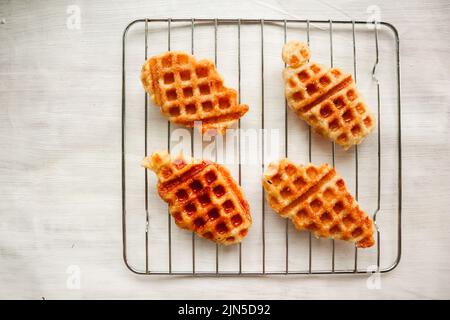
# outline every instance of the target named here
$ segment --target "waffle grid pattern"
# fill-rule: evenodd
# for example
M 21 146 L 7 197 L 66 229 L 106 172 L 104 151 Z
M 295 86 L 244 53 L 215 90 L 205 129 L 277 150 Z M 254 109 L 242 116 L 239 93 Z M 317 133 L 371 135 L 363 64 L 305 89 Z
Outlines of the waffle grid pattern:
M 338 175 L 334 169 L 327 164 L 317 166 L 310 164 L 303 166 L 298 166 L 286 159 L 282 159 L 277 163 L 270 164 L 264 176 L 263 181 L 267 199 L 271 207 L 283 217 L 291 219 L 298 230 L 308 230 L 318 237 L 326 237 L 355 242 L 358 248 L 370 247 L 374 244 L 373 233 L 373 223 L 365 213 L 361 210 L 351 194 L 347 190 L 344 180 Z
M 172 161 L 167 153 L 155 153 L 144 161 L 144 166 L 154 170 L 159 177 L 158 190 L 160 195 L 169 205 L 170 214 L 174 217 L 176 224 L 183 229 L 194 231 L 202 237 L 226 245 L 240 242 L 247 234 L 252 222 L 247 201 L 244 198 L 242 192 L 233 180 L 227 169 L 220 165 L 209 161 L 195 161 L 189 162 L 183 158 L 178 157 Z
M 242 116 L 248 111 L 248 106 L 237 104 L 237 92 L 224 86 L 222 78 L 211 61 L 205 59 L 198 61 L 191 55 L 181 52 L 167 52 L 161 55 L 152 57 L 142 66 L 141 80 L 145 89 L 151 96 L 154 103 L 161 107 L 161 112 L 169 117 L 170 121 L 190 127 L 194 126 L 194 121 L 202 121 L 202 131 L 215 130 L 223 134 L 226 128 Z
M 368 110 L 367 105 L 357 89 L 351 75 L 345 73 L 338 68 L 329 68 L 316 63 L 306 63 L 299 66 L 288 66 L 284 71 L 283 75 L 285 83 L 285 94 L 289 106 L 318 133 L 339 144 L 346 150 L 353 145 L 358 144 L 373 130 L 375 121 L 373 116 Z

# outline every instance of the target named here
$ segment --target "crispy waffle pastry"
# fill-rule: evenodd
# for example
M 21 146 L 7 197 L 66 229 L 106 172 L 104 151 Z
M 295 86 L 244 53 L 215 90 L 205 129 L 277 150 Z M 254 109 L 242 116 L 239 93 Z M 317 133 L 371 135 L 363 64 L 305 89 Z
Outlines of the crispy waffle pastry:
M 195 121 L 202 121 L 202 133 L 214 130 L 223 134 L 228 127 L 245 114 L 249 110 L 247 105 L 237 103 L 237 92 L 224 86 L 222 78 L 211 61 L 205 59 L 198 61 L 191 55 L 181 52 L 168 52 L 152 57 L 145 62 L 142 68 L 141 79 L 146 92 L 150 94 L 154 103 L 159 106 L 162 113 L 168 117 L 170 121 L 193 128 Z
M 313 62 L 306 62 L 309 57 L 309 50 L 306 44 L 296 41 L 286 43 L 283 49 L 282 56 L 287 66 L 283 74 L 285 85 L 285 94 L 289 107 L 296 112 L 298 116 L 307 122 L 316 132 L 340 145 L 345 149 L 360 143 L 364 137 L 368 135 L 374 127 L 375 121 L 374 116 L 369 112 L 368 107 L 363 98 L 358 91 L 351 75 L 344 72 L 338 68 L 329 68 Z
M 252 222 L 248 204 L 240 188 L 235 182 L 227 169 L 223 166 L 213 162 L 204 160 L 187 160 L 181 156 L 173 158 L 166 152 L 157 152 L 144 159 L 143 166 L 154 171 L 158 177 L 158 192 L 162 199 L 169 204 L 169 211 L 178 226 L 184 229 L 194 231 L 200 236 L 218 243 L 227 245 L 240 242 L 247 234 Z
M 298 230 L 309 230 L 317 237 L 325 237 L 356 242 L 356 247 L 365 248 L 374 245 L 373 230 L 373 222 L 361 209 L 347 189 L 344 181 L 333 168 L 326 164 L 319 166 L 311 164 L 304 166 L 296 165 L 287 159 L 283 159 L 276 163 L 271 163 L 264 174 L 263 185 L 266 192 L 266 198 L 270 205 L 280 216 L 291 219 Z

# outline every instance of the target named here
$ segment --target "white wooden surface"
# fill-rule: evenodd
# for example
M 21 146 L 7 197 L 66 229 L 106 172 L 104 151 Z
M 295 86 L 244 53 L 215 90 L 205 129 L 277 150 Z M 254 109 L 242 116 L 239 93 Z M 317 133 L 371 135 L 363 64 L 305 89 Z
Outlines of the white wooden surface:
M 449 160 L 449 67 L 448 63 L 450 32 L 448 21 L 450 8 L 445 1 L 411 1 L 395 4 L 390 1 L 283 1 L 195 1 L 171 1 L 83 2 L 57 3 L 52 4 L 8 2 L 0 5 L 0 186 L 0 298 L 29 298 L 33 299 L 80 298 L 258 298 L 304 299 L 311 298 L 450 298 L 449 208 L 450 174 L 445 168 Z M 227 17 L 337 19 L 355 19 L 366 20 L 374 10 L 380 9 L 381 19 L 393 23 L 400 32 L 403 121 L 403 231 L 403 256 L 399 268 L 381 277 L 381 289 L 371 290 L 366 287 L 367 276 L 230 278 L 140 277 L 132 274 L 125 268 L 121 258 L 120 120 L 121 82 L 121 34 L 128 22 L 139 17 Z M 67 7 L 73 4 L 81 8 L 81 29 L 72 31 L 66 27 Z M 71 266 L 78 266 L 81 273 L 81 288 L 72 290 L 67 284 Z

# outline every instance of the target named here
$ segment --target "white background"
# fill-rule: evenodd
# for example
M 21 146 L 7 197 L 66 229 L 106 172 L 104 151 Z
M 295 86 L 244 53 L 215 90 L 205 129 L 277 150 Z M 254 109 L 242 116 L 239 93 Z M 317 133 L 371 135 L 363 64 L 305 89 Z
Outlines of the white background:
M 450 38 L 449 5 L 442 1 L 411 1 L 395 4 L 390 1 L 318 1 L 247 1 L 155 1 L 99 2 L 68 1 L 59 3 L 17 2 L 0 3 L 0 66 L 0 297 L 41 299 L 74 298 L 276 298 L 284 299 L 329 298 L 450 298 L 448 210 L 449 206 L 450 175 L 446 169 L 449 159 L 449 85 L 448 42 Z M 121 37 L 123 29 L 133 19 L 143 17 L 197 17 L 288 18 L 366 20 L 370 14 L 367 10 L 372 5 L 379 6 L 382 20 L 393 23 L 400 32 L 403 121 L 403 231 L 403 256 L 399 267 L 389 274 L 381 275 L 381 290 L 368 290 L 366 284 L 367 276 L 319 276 L 240 278 L 141 277 L 131 274 L 125 267 L 121 258 L 120 120 L 121 84 Z M 66 27 L 67 8 L 76 4 L 81 10 L 81 30 L 71 30 Z M 67 287 L 68 269 L 72 265 L 78 266 L 81 273 L 81 289 L 71 289 Z

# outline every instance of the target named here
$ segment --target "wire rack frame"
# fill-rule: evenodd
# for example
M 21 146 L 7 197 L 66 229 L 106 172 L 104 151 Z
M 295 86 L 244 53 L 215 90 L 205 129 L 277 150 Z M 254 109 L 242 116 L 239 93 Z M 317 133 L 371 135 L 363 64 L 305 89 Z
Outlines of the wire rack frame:
M 302 24 L 306 26 L 308 45 L 310 40 L 310 24 L 325 24 L 329 26 L 330 64 L 333 68 L 333 25 L 351 25 L 353 52 L 353 74 L 356 83 L 357 79 L 356 68 L 357 64 L 356 51 L 355 25 L 368 24 L 373 24 L 376 57 L 372 72 L 372 76 L 376 82 L 376 86 L 378 126 L 377 149 L 378 154 L 377 169 L 377 203 L 373 218 L 376 229 L 376 272 L 386 273 L 391 271 L 397 267 L 401 259 L 402 239 L 402 154 L 401 127 L 400 72 L 399 36 L 396 28 L 391 23 L 374 21 L 334 20 L 250 19 L 174 19 L 170 18 L 160 19 L 151 19 L 145 18 L 132 21 L 124 30 L 122 40 L 122 132 L 121 136 L 122 158 L 122 231 L 123 259 L 127 268 L 135 274 L 144 275 L 173 275 L 196 276 L 239 276 L 333 274 L 366 274 L 367 270 L 358 269 L 358 247 L 354 251 L 354 269 L 335 269 L 335 241 L 332 239 L 331 266 L 330 270 L 312 270 L 312 234 L 309 232 L 309 249 L 308 270 L 290 271 L 288 262 L 289 258 L 289 247 L 288 218 L 285 227 L 285 270 L 277 272 L 271 271 L 266 271 L 265 224 L 264 214 L 265 210 L 264 189 L 261 188 L 262 222 L 262 272 L 244 272 L 242 265 L 242 245 L 239 243 L 239 266 L 237 272 L 219 271 L 219 251 L 216 243 L 215 272 L 196 272 L 195 256 L 196 252 L 195 235 L 192 231 L 192 272 L 173 272 L 172 266 L 171 217 L 168 213 L 168 272 L 154 272 L 149 269 L 149 256 L 148 251 L 149 229 L 148 172 L 144 169 L 145 189 L 145 211 L 146 217 L 145 240 L 145 270 L 138 270 L 129 264 L 127 253 L 126 206 L 125 134 L 126 100 L 126 70 L 125 66 L 127 34 L 131 26 L 143 22 L 145 29 L 145 61 L 147 57 L 149 24 L 153 22 L 167 22 L 167 50 L 171 51 L 171 25 L 175 22 L 190 23 L 191 33 L 191 54 L 194 54 L 194 31 L 197 23 L 210 24 L 214 25 L 214 48 L 215 62 L 217 66 L 217 32 L 219 24 L 236 25 L 238 30 L 238 98 L 240 104 L 241 90 L 241 26 L 247 24 L 259 25 L 261 34 L 261 106 L 262 110 L 261 115 L 262 130 L 264 126 L 264 24 L 281 24 L 284 30 L 284 42 L 286 42 L 288 24 Z M 395 40 L 395 47 L 397 94 L 396 98 L 398 122 L 397 143 L 398 159 L 398 177 L 397 236 L 397 254 L 394 262 L 390 267 L 380 268 L 381 249 L 380 244 L 381 234 L 377 225 L 377 216 L 381 206 L 381 122 L 380 83 L 376 76 L 376 72 L 379 61 L 379 51 L 378 30 L 380 26 L 386 27 L 393 33 Z M 145 93 L 144 104 L 145 129 L 144 156 L 148 155 L 147 134 L 148 122 L 147 118 L 148 102 L 148 95 Z M 358 147 L 355 145 L 355 197 L 358 201 Z M 284 136 L 286 143 L 285 153 L 286 158 L 288 154 L 287 112 L 288 108 L 285 100 L 285 127 Z M 312 162 L 312 147 L 311 130 L 309 126 L 308 137 L 309 162 Z M 238 181 L 241 185 L 241 155 L 239 151 L 238 176 Z M 170 122 L 167 121 L 168 150 L 170 150 Z M 335 145 L 332 141 L 332 166 L 335 167 Z M 191 130 L 191 154 L 193 154 L 193 135 Z M 240 130 L 238 130 L 238 150 L 241 142 Z M 264 157 L 262 163 L 262 171 L 264 171 Z M 237 127 L 240 129 L 241 124 L 239 119 Z M 261 136 L 264 142 L 264 130 Z M 265 157 L 263 148 L 261 156 Z

